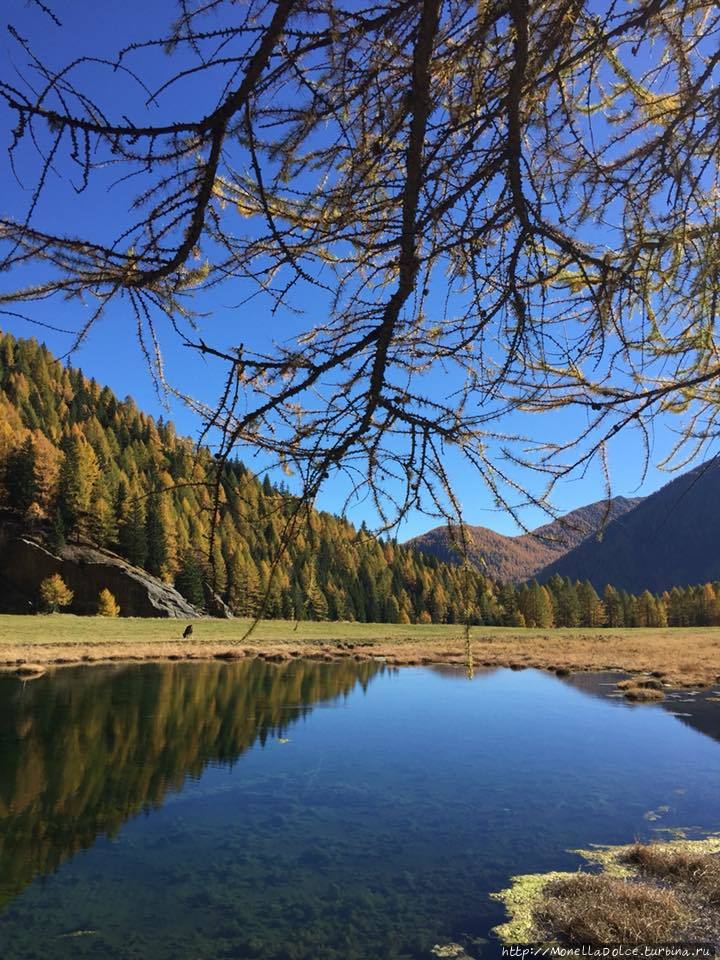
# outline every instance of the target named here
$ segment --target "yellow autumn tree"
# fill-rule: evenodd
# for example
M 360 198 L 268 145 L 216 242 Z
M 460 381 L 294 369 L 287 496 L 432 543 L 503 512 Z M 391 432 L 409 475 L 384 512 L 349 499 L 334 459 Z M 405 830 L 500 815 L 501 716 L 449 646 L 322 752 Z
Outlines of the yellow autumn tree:
M 114 596 L 109 589 L 103 588 L 98 595 L 97 608 L 97 615 L 104 617 L 117 617 L 120 613 L 120 608 Z
M 55 613 L 71 604 L 74 596 L 73 592 L 69 589 L 60 575 L 56 573 L 43 580 L 40 586 L 39 593 L 42 606 L 46 611 Z

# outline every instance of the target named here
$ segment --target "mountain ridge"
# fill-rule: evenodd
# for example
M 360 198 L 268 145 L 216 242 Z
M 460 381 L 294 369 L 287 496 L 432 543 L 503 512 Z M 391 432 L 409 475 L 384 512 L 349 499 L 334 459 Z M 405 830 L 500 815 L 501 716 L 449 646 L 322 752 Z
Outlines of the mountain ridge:
M 565 515 L 528 532 L 511 536 L 502 534 L 485 526 L 465 525 L 470 541 L 469 560 L 487 576 L 502 582 L 521 583 L 533 578 L 538 572 L 594 534 L 601 534 L 610 523 L 636 507 L 643 499 L 618 496 L 608 501 L 599 501 L 574 509 Z M 405 543 L 446 562 L 458 562 L 458 553 L 451 541 L 451 533 L 447 526 L 437 526 Z
M 716 456 L 671 480 L 657 491 L 646 497 L 634 508 L 607 525 L 600 542 L 585 540 L 538 572 L 537 579 L 544 583 L 555 574 L 589 580 L 597 590 L 611 581 L 616 587 L 630 591 L 649 590 L 655 593 L 718 579 L 720 570 L 720 457 Z

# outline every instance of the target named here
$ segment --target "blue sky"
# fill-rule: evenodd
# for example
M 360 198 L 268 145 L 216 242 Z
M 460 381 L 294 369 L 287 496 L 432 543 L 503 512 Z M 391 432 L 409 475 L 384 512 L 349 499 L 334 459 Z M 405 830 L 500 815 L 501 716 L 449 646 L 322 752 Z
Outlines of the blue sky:
M 80 52 L 102 57 L 114 54 L 121 41 L 162 35 L 178 9 L 169 0 L 127 0 L 121 4 L 102 1 L 90 6 L 78 0 L 59 0 L 52 7 L 64 24 L 61 31 L 38 9 L 22 0 L 7 0 L 0 15 L 3 27 L 11 22 L 22 35 L 30 37 L 39 56 L 58 68 Z M 70 361 L 122 396 L 131 395 L 144 410 L 168 416 L 157 394 L 134 333 L 129 309 L 117 300 Z M 208 342 L 246 343 L 256 349 L 272 339 L 288 339 L 297 322 L 288 315 L 271 316 L 268 305 L 260 302 L 237 308 L 245 293 L 239 283 L 205 295 L 196 308 L 207 314 L 202 326 Z M 113 231 L 114 220 L 123 221 L 127 194 L 122 187 L 109 191 L 100 212 L 97 208 L 97 194 L 79 197 L 68 182 L 52 174 L 35 219 L 45 227 L 63 229 L 70 218 L 78 230 Z M 635 496 L 653 491 L 670 477 L 653 467 L 641 485 L 643 454 L 639 435 L 629 431 L 617 437 L 610 448 L 610 466 L 614 493 Z M 486 525 L 505 533 L 518 532 L 514 520 L 493 506 L 492 498 L 469 467 L 449 453 L 447 465 L 468 522 Z M 163 341 L 169 378 L 204 400 L 212 400 L 219 392 L 222 370 L 183 348 L 169 334 Z M 0 108 L 0 130 L 4 139 L 0 153 L 0 180 L 5 186 L 0 203 L 1 213 L 21 216 L 29 201 L 33 179 L 22 190 L 10 176 L 5 149 L 9 139 L 11 117 Z M 584 476 L 574 478 L 557 488 L 552 502 L 563 512 L 603 497 L 603 482 L 595 466 Z M 57 300 L 29 306 L 24 310 L 32 320 L 75 331 L 93 306 Z M 211 78 L 185 86 L 150 111 L 155 122 L 183 103 L 185 112 L 202 115 L 213 92 Z M 20 336 L 37 336 L 59 355 L 66 353 L 72 337 L 20 319 L 0 315 L 0 327 Z M 537 429 L 558 436 L 573 433 L 582 425 L 570 410 L 545 416 Z M 25 70 L 27 57 L 3 28 L 1 55 L 6 63 L 5 77 L 16 79 L 15 69 Z M 654 428 L 652 459 L 655 464 L 668 452 L 673 440 L 673 421 L 665 421 Z M 187 408 L 175 401 L 168 411 L 181 432 L 196 437 L 200 424 Z M 321 494 L 319 506 L 330 511 L 339 511 L 347 492 L 343 484 L 331 480 Z M 111 104 L 116 79 L 108 72 L 92 74 L 96 98 Z M 436 522 L 416 513 L 400 532 L 401 539 L 421 532 Z M 355 522 L 365 519 L 371 527 L 376 519 L 370 504 L 361 502 L 351 507 L 350 516 Z M 300 294 L 300 306 L 309 314 L 323 307 L 316 294 L 306 291 Z M 531 527 L 546 521 L 538 509 L 523 510 L 524 521 Z M 433 375 L 428 386 L 439 396 L 446 390 L 441 372 Z M 261 473 L 266 464 L 245 449 L 241 457 Z M 122 111 L 145 109 L 140 96 L 134 104 L 123 103 Z

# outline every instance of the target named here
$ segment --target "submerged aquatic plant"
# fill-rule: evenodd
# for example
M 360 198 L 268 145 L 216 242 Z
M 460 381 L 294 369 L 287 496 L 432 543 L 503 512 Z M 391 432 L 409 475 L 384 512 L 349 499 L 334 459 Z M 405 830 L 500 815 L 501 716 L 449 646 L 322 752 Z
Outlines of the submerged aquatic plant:
M 445 945 L 435 945 L 431 951 L 431 955 L 442 960 L 471 960 L 464 948 L 460 944 L 454 943 L 450 943 Z

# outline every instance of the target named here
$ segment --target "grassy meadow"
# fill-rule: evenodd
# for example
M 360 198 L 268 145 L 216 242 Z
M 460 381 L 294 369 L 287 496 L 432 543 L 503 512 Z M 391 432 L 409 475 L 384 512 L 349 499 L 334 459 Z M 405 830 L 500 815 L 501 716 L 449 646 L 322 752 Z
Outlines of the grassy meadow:
M 30 664 L 45 666 L 77 662 L 144 659 L 265 656 L 281 659 L 307 655 L 323 659 L 381 657 L 397 665 L 428 663 L 466 663 L 467 643 L 462 625 L 416 625 L 319 622 L 262 621 L 248 635 L 250 620 L 194 620 L 192 638 L 182 639 L 185 621 L 170 619 L 104 618 L 58 614 L 46 616 L 0 616 L 0 663 L 9 669 Z M 720 676 L 720 628 L 548 629 L 543 630 L 477 626 L 470 630 L 470 646 L 475 667 L 505 666 L 577 671 L 606 669 L 662 674 L 665 682 L 675 686 L 710 685 Z

